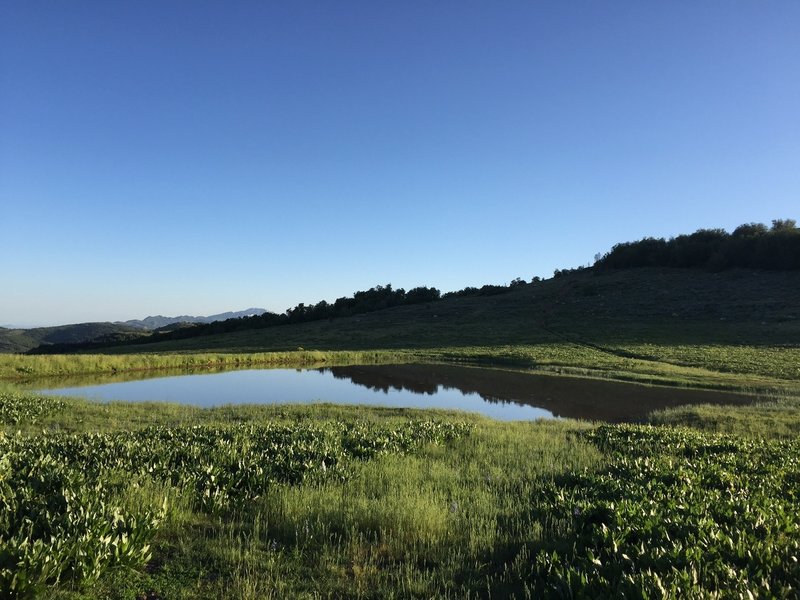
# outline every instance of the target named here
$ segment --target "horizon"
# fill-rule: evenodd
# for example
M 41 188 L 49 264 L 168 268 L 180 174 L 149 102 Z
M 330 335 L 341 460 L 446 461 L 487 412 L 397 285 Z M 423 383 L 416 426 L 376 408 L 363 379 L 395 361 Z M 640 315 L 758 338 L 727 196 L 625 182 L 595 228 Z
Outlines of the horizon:
M 197 318 L 205 318 L 229 313 L 246 312 L 254 310 L 269 312 L 259 307 L 246 307 L 248 308 L 233 309 L 211 313 L 204 315 L 195 314 L 191 315 L 184 313 L 172 315 L 153 314 L 121 320 L 109 321 L 89 321 L 84 323 L 103 323 L 107 322 L 115 324 L 124 324 L 133 321 L 142 321 L 151 318 L 169 318 L 169 319 L 182 317 Z M 27 325 L 7 324 L 0 323 L 0 328 L 11 329 L 29 329 L 44 328 L 62 326 L 77 325 L 82 323 L 68 323 L 34 324 Z
M 380 6 L 365 2 L 289 5 L 259 3 L 167 5 L 149 1 L 118 7 L 88 1 L 44 6 L 15 1 L 0 8 L 0 214 L 7 251 L 1 267 L 0 322 L 44 326 L 137 319 L 153 315 L 208 315 L 257 306 L 278 314 L 298 304 L 330 300 L 387 283 L 407 289 L 425 285 L 445 291 L 552 275 L 554 270 L 585 266 L 616 243 L 637 240 L 795 217 L 800 181 L 800 35 L 800 4 L 792 2 L 585 6 L 512 2 L 501 7 L 490 3 Z

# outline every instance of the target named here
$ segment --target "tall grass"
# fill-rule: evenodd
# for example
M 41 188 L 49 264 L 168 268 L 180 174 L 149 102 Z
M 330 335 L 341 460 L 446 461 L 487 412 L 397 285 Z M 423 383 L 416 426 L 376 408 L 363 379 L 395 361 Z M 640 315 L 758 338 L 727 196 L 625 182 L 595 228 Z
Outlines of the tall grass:
M 405 456 L 390 454 L 357 465 L 352 477 L 344 481 L 323 481 L 301 486 L 275 486 L 263 498 L 224 516 L 198 514 L 177 496 L 178 505 L 154 544 L 154 559 L 145 574 L 132 572 L 126 578 L 115 572 L 93 585 L 90 592 L 97 598 L 135 597 L 143 592 L 169 598 L 459 598 L 483 596 L 487 583 L 497 585 L 501 574 L 493 571 L 530 543 L 538 543 L 557 532 L 560 525 L 530 511 L 530 499 L 559 475 L 593 468 L 602 461 L 600 453 L 576 435 L 586 426 L 552 422 L 502 424 L 479 419 L 473 434 L 444 446 L 429 446 L 418 453 Z M 76 598 L 81 594 L 73 589 L 54 590 L 51 597 Z M 138 495 L 146 498 L 150 491 Z
M 140 354 L 114 355 L 110 354 L 30 355 L 0 354 L 0 379 L 21 380 L 34 376 L 38 377 L 101 373 L 110 374 L 125 371 L 142 371 L 176 369 L 208 369 L 283 366 L 303 366 L 337 364 L 407 362 L 411 353 L 400 351 L 319 351 L 299 349 L 289 352 L 229 353 Z
M 665 348 L 657 358 L 652 347 L 631 346 L 608 351 L 572 342 L 529 345 L 476 346 L 396 350 L 325 351 L 305 350 L 278 352 L 241 353 L 233 347 L 226 353 L 67 355 L 31 356 L 0 354 L 0 379 L 21 382 L 49 377 L 61 377 L 93 374 L 121 378 L 123 374 L 142 377 L 158 373 L 175 373 L 200 370 L 209 371 L 225 369 L 271 367 L 303 367 L 357 364 L 379 364 L 421 362 L 450 362 L 521 369 L 581 377 L 589 377 L 641 383 L 760 393 L 779 393 L 800 396 L 800 377 L 794 361 L 798 353 L 794 350 L 747 349 L 716 346 L 705 349 L 695 347 L 678 350 Z M 647 350 L 652 356 L 635 354 Z
M 792 439 L 800 435 L 800 402 L 797 398 L 782 396 L 775 396 L 752 405 L 734 407 L 714 405 L 693 405 L 666 409 L 657 411 L 650 415 L 649 420 L 653 425 L 686 426 L 709 432 L 731 434 L 759 439 Z

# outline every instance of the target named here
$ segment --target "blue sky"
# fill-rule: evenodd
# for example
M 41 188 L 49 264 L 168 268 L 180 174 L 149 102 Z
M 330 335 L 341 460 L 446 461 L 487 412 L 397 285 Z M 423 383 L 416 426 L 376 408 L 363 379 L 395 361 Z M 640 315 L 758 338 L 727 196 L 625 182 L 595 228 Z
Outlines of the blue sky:
M 0 5 L 0 223 L 4 249 L 0 265 L 0 324 L 31 325 L 138 318 L 151 314 L 207 314 L 259 305 L 279 313 L 294 304 L 335 298 L 379 284 L 435 286 L 445 290 L 552 274 L 554 269 L 586 264 L 616 242 L 800 216 L 800 2 L 787 2 L 286 2 L 108 1 L 28 2 L 11 0 Z

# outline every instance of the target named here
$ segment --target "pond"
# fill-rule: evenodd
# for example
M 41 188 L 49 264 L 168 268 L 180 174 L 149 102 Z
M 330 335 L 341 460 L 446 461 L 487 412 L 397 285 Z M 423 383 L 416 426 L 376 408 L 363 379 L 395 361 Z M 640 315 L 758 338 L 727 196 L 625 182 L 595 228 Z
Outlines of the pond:
M 46 394 L 78 396 L 100 401 L 162 401 L 210 407 L 232 404 L 278 404 L 322 402 L 392 407 L 455 409 L 476 412 L 501 420 L 521 420 L 571 418 L 617 422 L 642 420 L 653 410 L 681 405 L 698 403 L 739 404 L 753 402 L 753 397 L 730 393 L 649 386 L 598 380 L 534 374 L 493 369 L 434 364 L 401 364 L 328 367 L 313 369 L 267 369 L 230 371 L 162 377 L 133 381 L 120 381 L 88 385 L 72 380 L 72 387 L 58 387 L 51 382 L 47 388 L 37 390 Z

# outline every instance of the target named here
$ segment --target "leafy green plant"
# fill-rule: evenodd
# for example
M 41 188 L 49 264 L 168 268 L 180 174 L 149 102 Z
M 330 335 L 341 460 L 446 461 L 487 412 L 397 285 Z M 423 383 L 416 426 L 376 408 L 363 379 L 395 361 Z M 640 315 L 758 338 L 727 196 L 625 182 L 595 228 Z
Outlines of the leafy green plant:
M 468 424 L 433 421 L 409 421 L 404 425 L 389 429 L 365 423 L 348 424 L 341 422 L 321 424 L 162 427 L 152 427 L 134 432 L 71 435 L 50 432 L 28 437 L 19 435 L 0 437 L 0 572 L 0 595 L 22 597 L 35 596 L 44 586 L 66 580 L 83 581 L 96 579 L 108 565 L 141 566 L 150 558 L 150 542 L 166 512 L 166 506 L 133 513 L 114 503 L 114 483 L 121 474 L 134 480 L 153 479 L 189 491 L 197 508 L 206 512 L 225 511 L 257 498 L 275 484 L 297 484 L 312 478 L 346 478 L 349 473 L 348 462 L 387 453 L 407 453 L 423 444 L 444 442 L 469 432 Z
M 65 409 L 65 401 L 45 396 L 35 396 L 13 391 L 0 391 L 0 423 L 11 425 L 22 423 L 33 423 L 45 416 Z
M 10 450 L 7 445 L 0 466 L 0 592 L 6 597 L 33 597 L 46 585 L 69 579 L 81 581 L 96 579 L 106 567 L 111 565 L 140 566 L 150 558 L 150 540 L 162 518 L 164 510 L 132 514 L 113 504 L 110 488 L 101 481 L 88 478 L 77 465 L 73 465 L 31 446 Z
M 585 435 L 613 458 L 606 471 L 573 476 L 571 480 L 550 486 L 537 506 L 555 520 L 570 523 L 571 535 L 537 554 L 523 577 L 533 584 L 539 595 L 557 597 L 708 597 L 713 596 L 794 597 L 800 589 L 800 520 L 796 508 L 800 493 L 800 441 L 757 441 L 728 436 L 704 434 L 687 429 L 634 426 L 604 426 Z

